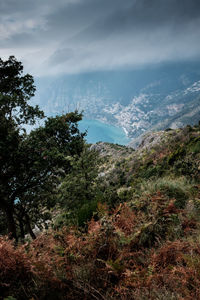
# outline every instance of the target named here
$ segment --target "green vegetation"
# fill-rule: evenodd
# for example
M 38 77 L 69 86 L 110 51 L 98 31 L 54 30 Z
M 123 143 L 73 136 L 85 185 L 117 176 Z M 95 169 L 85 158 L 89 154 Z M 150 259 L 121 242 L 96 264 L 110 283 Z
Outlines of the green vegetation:
M 62 177 L 69 172 L 70 166 L 66 157 L 80 154 L 82 150 L 84 142 L 83 137 L 85 135 L 80 133 L 77 126 L 77 122 L 81 120 L 82 115 L 77 112 L 51 118 L 47 118 L 44 125 L 34 130 L 28 135 L 25 129 L 27 124 L 33 125 L 38 118 L 43 118 L 44 114 L 37 106 L 33 107 L 28 104 L 29 99 L 34 95 L 35 89 L 32 76 L 28 75 L 23 75 L 23 65 L 11 56 L 7 61 L 0 60 L 0 160 L 1 164 L 0 177 L 0 208 L 2 215 L 7 225 L 7 232 L 11 237 L 17 240 L 19 236 L 24 239 L 27 230 L 34 239 L 35 237 L 32 227 L 43 218 L 46 208 L 51 206 L 53 195 L 59 182 L 57 177 Z
M 1 96 L 1 123 L 0 157 L 2 164 L 0 176 L 0 249 L 0 299 L 71 299 L 100 299 L 104 300 L 131 299 L 200 299 L 200 249 L 199 245 L 200 223 L 200 124 L 193 127 L 189 126 L 181 129 L 150 133 L 136 150 L 122 146 L 103 143 L 88 146 L 84 142 L 84 135 L 79 132 L 77 124 L 82 115 L 75 112 L 47 119 L 45 125 L 27 134 L 21 127 L 29 121 L 34 123 L 35 117 L 43 117 L 38 108 L 27 107 L 27 101 L 34 91 L 33 82 L 29 74 L 27 85 L 28 95 L 23 94 L 23 85 L 18 86 L 13 94 L 3 89 L 4 79 L 0 78 Z M 8 62 L 1 61 L 1 67 L 4 72 L 9 65 L 10 74 L 16 74 L 13 79 L 9 76 L 15 88 L 16 82 L 26 81 L 19 71 L 21 64 L 11 57 Z M 42 229 L 36 239 L 32 229 L 35 224 Z M 32 238 L 25 239 L 25 233 L 30 233 Z M 8 112 L 8 107 L 13 107 L 13 111 Z M 32 114 L 25 113 L 26 109 L 30 110 Z M 21 118 L 17 116 L 21 108 Z M 17 242 L 18 236 L 22 239 Z

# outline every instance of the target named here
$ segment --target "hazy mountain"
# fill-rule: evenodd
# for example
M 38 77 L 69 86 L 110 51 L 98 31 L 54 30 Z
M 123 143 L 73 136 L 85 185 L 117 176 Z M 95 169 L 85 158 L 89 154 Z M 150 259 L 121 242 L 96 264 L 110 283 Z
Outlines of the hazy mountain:
M 179 63 L 151 66 L 144 69 L 97 72 L 74 75 L 65 75 L 54 78 L 53 77 L 36 79 L 37 93 L 33 101 L 41 106 L 47 115 L 52 115 L 76 109 L 84 110 L 84 118 L 91 120 L 97 120 L 123 128 L 126 133 L 131 139 L 139 136 L 145 132 L 154 129 L 164 129 L 168 127 L 176 128 L 189 124 L 195 124 L 200 118 L 200 62 L 179 62 Z

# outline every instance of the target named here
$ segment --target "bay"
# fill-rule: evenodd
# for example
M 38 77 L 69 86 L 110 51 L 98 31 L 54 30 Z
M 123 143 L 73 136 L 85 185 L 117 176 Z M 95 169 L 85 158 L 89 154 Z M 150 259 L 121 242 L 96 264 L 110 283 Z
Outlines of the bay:
M 88 143 L 94 143 L 102 141 L 102 142 L 106 142 L 124 145 L 127 145 L 130 141 L 130 140 L 126 135 L 123 129 L 122 128 L 111 125 L 109 125 L 98 120 L 94 120 L 84 119 L 79 123 L 79 128 L 81 132 L 87 130 L 87 134 L 86 139 Z

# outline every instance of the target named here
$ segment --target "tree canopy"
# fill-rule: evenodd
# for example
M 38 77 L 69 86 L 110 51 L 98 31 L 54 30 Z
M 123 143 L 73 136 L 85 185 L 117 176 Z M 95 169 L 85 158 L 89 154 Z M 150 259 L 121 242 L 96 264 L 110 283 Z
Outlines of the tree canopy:
M 77 123 L 82 119 L 82 114 L 76 111 L 60 116 L 53 117 L 45 119 L 45 124 L 27 134 L 26 131 L 26 124 L 34 125 L 37 119 L 44 118 L 44 113 L 40 110 L 38 106 L 34 107 L 28 103 L 35 91 L 34 81 L 32 76 L 28 74 L 23 75 L 23 65 L 12 56 L 6 61 L 0 60 L 0 163 L 1 167 L 0 172 L 0 208 L 5 216 L 9 234 L 17 240 L 17 234 L 16 225 L 18 224 L 21 231 L 21 235 L 23 238 L 25 225 L 31 232 L 30 219 L 30 214 L 34 211 L 36 216 L 41 209 L 41 206 L 47 205 L 45 194 L 54 191 L 60 177 L 68 172 L 70 168 L 70 164 L 66 157 L 80 154 L 83 147 L 85 134 L 80 133 Z

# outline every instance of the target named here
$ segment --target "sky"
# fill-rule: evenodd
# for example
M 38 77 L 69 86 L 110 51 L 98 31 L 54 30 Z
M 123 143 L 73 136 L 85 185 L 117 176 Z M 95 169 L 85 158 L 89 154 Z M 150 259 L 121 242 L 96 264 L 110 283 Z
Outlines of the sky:
M 150 64 L 181 60 L 199 60 L 200 56 L 200 0 L 55 0 L 0 0 L 0 55 L 1 59 L 7 59 L 9 55 L 13 55 L 22 62 L 28 72 L 35 76 L 57 75 L 64 73 L 75 73 L 124 68 L 136 68 Z

